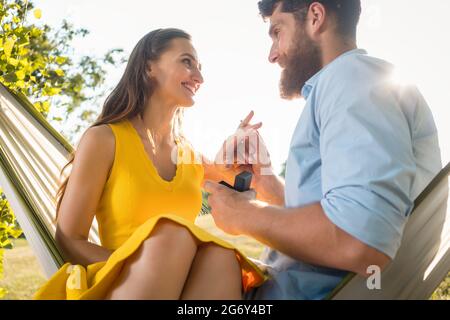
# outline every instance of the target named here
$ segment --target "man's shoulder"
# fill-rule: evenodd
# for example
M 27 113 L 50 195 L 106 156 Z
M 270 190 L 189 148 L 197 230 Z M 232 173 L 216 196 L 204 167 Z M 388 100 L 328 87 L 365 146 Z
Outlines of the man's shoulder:
M 394 83 L 395 66 L 391 63 L 385 60 L 362 53 L 358 53 L 353 54 L 341 57 L 329 66 L 320 77 L 317 84 L 316 92 L 318 104 L 316 108 L 320 114 L 333 110 L 333 112 L 342 112 L 346 109 L 353 109 L 356 105 L 361 113 L 363 109 L 371 109 L 375 103 L 384 105 L 387 104 L 399 103 L 405 99 L 405 87 Z M 409 100 L 417 99 L 417 90 L 410 88 L 407 95 Z
M 371 95 L 380 88 L 386 87 L 392 80 L 395 70 L 395 66 L 388 61 L 361 53 L 357 53 L 341 57 L 327 67 L 317 81 L 316 95 L 320 98 L 321 105 L 326 105 L 331 103 L 332 105 L 339 104 L 343 106 L 352 101 L 370 99 Z
M 362 53 L 356 53 L 351 55 L 341 57 L 336 59 L 335 63 L 331 63 L 329 67 L 321 78 L 322 85 L 326 86 L 330 89 L 344 87 L 346 88 L 351 87 L 373 86 L 374 84 L 386 81 L 392 77 L 395 67 L 392 63 L 382 59 Z M 331 88 L 327 86 L 332 86 Z

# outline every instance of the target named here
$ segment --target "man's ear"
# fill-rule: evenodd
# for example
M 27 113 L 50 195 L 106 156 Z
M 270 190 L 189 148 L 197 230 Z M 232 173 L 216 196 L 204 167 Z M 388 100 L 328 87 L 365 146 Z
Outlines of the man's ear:
M 328 21 L 330 17 L 323 4 L 319 3 L 320 2 L 316 2 L 312 4 L 311 4 L 310 8 L 308 12 L 309 27 L 311 32 L 311 36 L 314 37 L 318 35 L 324 31 L 329 23 L 329 21 Z

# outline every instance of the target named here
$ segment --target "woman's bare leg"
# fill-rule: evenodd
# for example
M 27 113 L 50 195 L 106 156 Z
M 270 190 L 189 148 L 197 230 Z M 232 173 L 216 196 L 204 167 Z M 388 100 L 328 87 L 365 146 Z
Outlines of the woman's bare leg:
M 187 280 L 180 299 L 189 300 L 238 300 L 242 299 L 242 285 L 241 270 L 235 254 L 234 250 L 224 248 L 212 243 L 206 243 L 199 246 L 198 250 L 193 263 Z
M 185 227 L 164 218 L 158 222 L 149 238 L 143 242 L 140 248 L 132 255 L 127 259 L 119 276 L 113 284 L 105 299 L 179 299 L 185 282 L 197 251 L 198 241 Z

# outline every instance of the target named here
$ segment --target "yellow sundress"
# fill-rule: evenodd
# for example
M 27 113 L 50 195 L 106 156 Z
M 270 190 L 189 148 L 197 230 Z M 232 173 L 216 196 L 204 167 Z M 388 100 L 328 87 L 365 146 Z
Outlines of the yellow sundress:
M 109 124 L 115 136 L 115 156 L 110 175 L 105 185 L 96 213 L 98 223 L 100 240 L 103 247 L 114 250 L 108 260 L 84 266 L 65 263 L 35 294 L 33 299 L 103 299 L 113 282 L 118 276 L 125 261 L 137 250 L 144 240 L 148 238 L 159 219 L 166 218 L 185 226 L 202 242 L 213 242 L 225 248 L 234 249 L 242 271 L 242 283 L 244 291 L 260 285 L 267 279 L 264 273 L 251 261 L 231 244 L 211 234 L 193 223 L 202 206 L 201 183 L 204 174 L 203 166 L 187 159 L 193 160 L 194 152 L 188 144 L 177 141 L 178 148 L 176 176 L 170 182 L 162 179 L 145 151 L 144 146 L 137 132 L 128 119 L 114 124 Z

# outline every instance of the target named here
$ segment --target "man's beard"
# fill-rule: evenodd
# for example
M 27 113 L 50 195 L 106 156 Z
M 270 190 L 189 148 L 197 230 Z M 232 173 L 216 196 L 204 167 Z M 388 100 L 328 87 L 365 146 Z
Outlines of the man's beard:
M 307 81 L 322 68 L 322 51 L 306 33 L 304 28 L 299 28 L 296 36 L 296 40 L 291 50 L 287 53 L 285 67 L 281 74 L 280 85 L 280 92 L 281 98 L 290 100 L 301 96 L 301 90 Z

